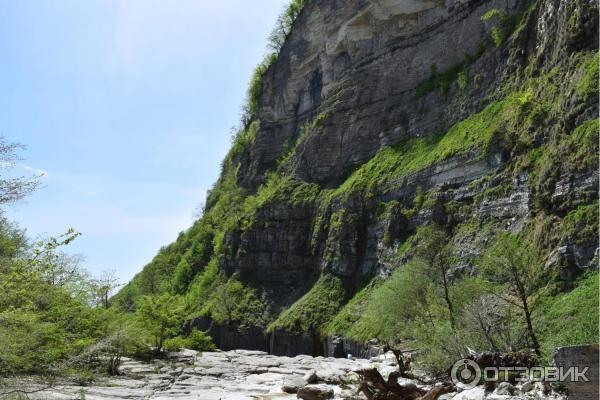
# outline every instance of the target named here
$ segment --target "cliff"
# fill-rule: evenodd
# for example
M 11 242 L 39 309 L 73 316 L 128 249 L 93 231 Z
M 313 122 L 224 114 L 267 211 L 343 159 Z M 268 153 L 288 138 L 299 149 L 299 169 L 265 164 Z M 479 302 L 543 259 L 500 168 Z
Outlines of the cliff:
M 586 270 L 596 269 L 598 212 L 598 8 L 594 0 L 360 0 L 308 0 L 294 20 L 281 49 L 262 66 L 252 84 L 247 116 L 223 165 L 221 176 L 208 196 L 203 217 L 165 249 L 115 297 L 119 303 L 132 307 L 137 295 L 171 292 L 183 297 L 192 324 L 209 330 L 220 348 L 240 347 L 266 349 L 276 354 L 364 352 L 369 339 L 392 340 L 375 322 L 366 322 L 369 302 L 385 281 L 412 260 L 419 227 L 434 224 L 442 229 L 452 254 L 450 281 L 477 274 L 477 262 L 499 232 L 507 230 L 539 245 L 546 270 L 557 272 L 547 283 L 557 289 L 553 297 L 568 296 L 580 286 Z M 547 346 L 574 344 L 548 339 Z

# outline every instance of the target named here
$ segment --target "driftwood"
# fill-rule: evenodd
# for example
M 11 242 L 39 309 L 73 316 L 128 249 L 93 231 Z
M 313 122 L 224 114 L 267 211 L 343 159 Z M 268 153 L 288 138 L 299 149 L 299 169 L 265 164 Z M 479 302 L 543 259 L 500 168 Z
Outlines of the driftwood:
M 411 383 L 400 385 L 397 379 L 401 377 L 400 371 L 395 371 L 390 374 L 387 381 L 387 383 L 376 368 L 358 370 L 357 372 L 362 379 L 362 383 L 359 389 L 369 400 L 435 400 L 443 394 L 454 391 L 453 385 L 447 384 L 437 386 L 428 391 L 422 389 Z
M 400 377 L 418 381 L 422 383 L 425 383 L 422 377 L 414 374 L 410 371 L 410 366 L 412 359 L 411 355 L 415 350 L 402 350 L 390 346 L 386 346 L 382 349 L 386 352 L 391 351 L 394 355 L 397 362 L 399 375 Z

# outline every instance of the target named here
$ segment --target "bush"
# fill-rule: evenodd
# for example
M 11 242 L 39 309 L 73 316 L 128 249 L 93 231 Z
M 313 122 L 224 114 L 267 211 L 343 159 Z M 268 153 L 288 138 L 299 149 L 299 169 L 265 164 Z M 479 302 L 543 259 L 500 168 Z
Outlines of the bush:
M 165 351 L 173 352 L 178 351 L 182 349 L 187 347 L 186 339 L 180 336 L 175 337 L 171 338 L 165 340 L 164 343 L 163 347 Z
M 212 351 L 216 350 L 216 347 L 212 341 L 211 337 L 207 335 L 202 331 L 194 329 L 191 334 L 187 337 L 178 336 L 165 340 L 164 345 L 164 349 L 167 351 L 179 351 L 182 349 L 189 349 L 199 351 Z
M 216 347 L 212 341 L 212 337 L 208 336 L 205 332 L 198 330 L 194 329 L 191 333 L 186 340 L 187 348 L 198 351 L 215 351 Z

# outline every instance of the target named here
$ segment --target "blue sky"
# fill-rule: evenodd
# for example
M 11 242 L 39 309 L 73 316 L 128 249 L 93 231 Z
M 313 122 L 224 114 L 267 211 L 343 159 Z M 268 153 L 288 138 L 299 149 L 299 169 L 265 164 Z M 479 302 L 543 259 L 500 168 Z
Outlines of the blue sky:
M 253 69 L 265 53 L 266 38 L 286 0 L 262 0 L 258 3 L 239 0 L 19 0 L 0 2 L 0 132 L 7 140 L 24 143 L 27 147 L 15 172 L 26 175 L 44 170 L 43 187 L 23 202 L 8 208 L 6 214 L 25 228 L 31 236 L 60 234 L 71 227 L 83 234 L 67 251 L 85 256 L 87 268 L 94 274 L 114 268 L 122 281 L 128 280 L 150 260 L 159 248 L 175 239 L 178 233 L 191 225 L 195 208 L 204 201 L 206 191 L 218 177 L 220 163 L 230 144 L 230 129 L 238 122 L 247 84 Z

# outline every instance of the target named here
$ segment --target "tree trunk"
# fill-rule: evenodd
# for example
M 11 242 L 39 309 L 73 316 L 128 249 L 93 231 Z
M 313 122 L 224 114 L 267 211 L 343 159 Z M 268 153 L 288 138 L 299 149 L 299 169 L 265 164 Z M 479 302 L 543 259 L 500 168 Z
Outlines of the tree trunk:
M 522 302 L 528 330 L 533 347 L 535 353 L 538 357 L 541 356 L 540 346 L 538 341 L 532 324 L 531 315 L 526 297 L 522 296 Z
M 449 313 L 449 319 L 453 330 L 455 329 L 455 325 L 453 308 L 449 295 L 449 291 L 447 279 L 445 273 L 445 271 L 442 271 L 442 277 L 443 281 L 444 293 L 445 302 L 446 302 Z

